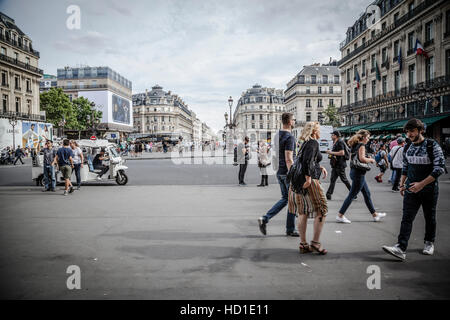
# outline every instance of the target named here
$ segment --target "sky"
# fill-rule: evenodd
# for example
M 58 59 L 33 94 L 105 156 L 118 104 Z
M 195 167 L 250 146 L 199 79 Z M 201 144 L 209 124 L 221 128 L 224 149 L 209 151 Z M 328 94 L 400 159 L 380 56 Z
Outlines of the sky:
M 141 93 L 158 83 L 165 90 L 179 95 L 196 114 L 199 119 L 205 122 L 216 132 L 225 125 L 224 112 L 229 111 L 228 97 L 232 96 L 234 103 L 233 110 L 242 93 L 257 83 L 263 86 L 286 90 L 286 85 L 304 66 L 314 63 L 328 63 L 331 58 L 340 60 L 339 44 L 344 40 L 347 28 L 352 25 L 369 4 L 371 0 L 221 0 L 128 0 L 0 0 L 0 11 L 13 18 L 20 29 L 32 39 L 34 49 L 40 52 L 39 67 L 47 74 L 56 74 L 57 68 L 80 65 L 99 66 L 108 66 L 132 82 L 133 93 Z M 66 9 L 73 4 L 80 8 L 80 29 L 68 29 L 67 21 L 71 16 Z

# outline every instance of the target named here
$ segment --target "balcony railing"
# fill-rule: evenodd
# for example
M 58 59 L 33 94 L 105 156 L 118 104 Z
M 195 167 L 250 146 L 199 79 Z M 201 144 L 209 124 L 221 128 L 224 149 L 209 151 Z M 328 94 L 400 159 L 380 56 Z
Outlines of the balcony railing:
M 10 118 L 15 117 L 19 120 L 25 120 L 42 121 L 46 121 L 46 116 L 44 115 L 31 114 L 19 112 L 9 111 L 0 110 L 0 117 L 6 118 Z
M 427 47 L 433 44 L 434 44 L 434 39 L 430 39 L 430 40 L 424 42 L 424 47 Z
M 441 88 L 446 86 L 450 86 L 450 76 L 443 76 L 424 82 L 422 82 L 416 85 L 412 85 L 408 87 L 404 87 L 399 90 L 390 91 L 385 94 L 380 94 L 373 98 L 368 98 L 367 101 L 358 101 L 341 107 L 339 112 L 343 113 L 347 112 L 351 109 L 354 110 L 359 108 L 390 101 L 397 98 L 410 96 L 419 90 L 431 90 Z
M 415 53 L 414 48 L 411 48 L 407 50 L 407 54 L 408 56 L 414 53 L 414 51 Z
M 30 65 L 17 60 L 11 57 L 9 57 L 3 54 L 0 54 L 0 60 L 8 63 L 13 64 L 20 67 L 33 72 L 43 75 L 43 70 L 40 69 L 32 66 Z
M 1 41 L 5 42 L 15 47 L 30 53 L 31 54 L 39 58 L 40 57 L 40 53 L 38 51 L 34 50 L 29 46 L 25 46 L 23 43 L 21 44 L 14 40 L 9 38 L 6 38 L 5 35 L 1 34 L 0 35 L 0 41 Z
M 412 10 L 408 12 L 398 19 L 392 24 L 385 29 L 380 32 L 373 38 L 369 40 L 348 54 L 344 57 L 338 62 L 338 67 L 361 52 L 365 49 L 369 47 L 375 42 L 381 38 L 392 32 L 410 20 L 414 18 L 418 15 L 424 12 L 424 10 L 442 1 L 430 0 L 425 0 Z M 346 41 L 341 47 L 341 51 L 343 47 L 344 47 L 354 39 L 350 39 L 352 40 Z

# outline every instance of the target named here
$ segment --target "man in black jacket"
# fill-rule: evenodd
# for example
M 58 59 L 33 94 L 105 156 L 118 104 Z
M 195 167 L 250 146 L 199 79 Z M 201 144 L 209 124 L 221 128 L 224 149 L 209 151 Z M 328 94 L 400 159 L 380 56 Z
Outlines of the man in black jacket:
M 20 146 L 19 144 L 15 152 L 15 158 L 16 156 L 14 163 L 15 166 L 17 162 L 19 159 L 22 164 L 23 166 L 24 162 L 22 160 L 23 155 L 24 157 L 24 153 L 23 151 L 20 147 Z
M 333 141 L 333 147 L 331 151 L 327 149 L 326 153 L 330 156 L 330 164 L 332 169 L 329 188 L 326 194 L 327 199 L 331 200 L 334 190 L 337 179 L 339 177 L 343 183 L 344 183 L 348 190 L 351 190 L 351 186 L 346 176 L 345 169 L 347 165 L 346 164 L 345 153 L 348 152 L 347 148 L 344 141 L 340 137 L 340 132 L 336 130 L 332 133 L 331 137 Z

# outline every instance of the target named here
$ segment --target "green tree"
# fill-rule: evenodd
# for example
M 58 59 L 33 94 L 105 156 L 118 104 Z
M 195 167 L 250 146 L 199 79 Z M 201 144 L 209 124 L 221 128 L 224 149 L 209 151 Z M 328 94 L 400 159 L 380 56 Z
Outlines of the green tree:
M 77 127 L 77 121 L 73 106 L 69 98 L 63 91 L 61 88 L 52 88 L 48 91 L 40 94 L 40 109 L 46 112 L 46 117 L 47 121 L 51 123 L 56 127 L 60 128 L 63 127 L 71 129 Z M 61 126 L 64 120 L 65 124 L 64 126 Z
M 325 125 L 330 125 L 334 127 L 338 127 L 341 125 L 337 107 L 333 105 L 328 105 L 324 112 L 326 117 L 325 120 Z
M 77 121 L 77 125 L 75 129 L 79 131 L 84 130 L 91 128 L 93 123 L 101 122 L 100 121 L 102 117 L 102 112 L 95 109 L 95 105 L 87 99 L 83 97 L 80 97 L 72 101 L 73 107 L 76 117 Z

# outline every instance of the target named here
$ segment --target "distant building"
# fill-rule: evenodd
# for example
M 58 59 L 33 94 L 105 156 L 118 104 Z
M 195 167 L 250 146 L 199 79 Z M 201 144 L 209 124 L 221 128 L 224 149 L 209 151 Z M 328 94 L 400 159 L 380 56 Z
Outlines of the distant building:
M 135 133 L 139 134 L 143 137 L 147 137 L 155 141 L 169 140 L 176 141 L 182 136 L 184 142 L 189 142 L 193 141 L 195 116 L 182 99 L 177 95 L 171 93 L 171 91 L 165 92 L 161 86 L 155 84 L 151 91 L 147 91 L 133 95 L 133 112 L 135 127 Z M 199 132 L 195 133 L 197 140 L 198 138 Z
M 242 93 L 235 110 L 233 118 L 237 130 L 250 138 L 250 142 L 256 142 L 260 140 L 265 141 L 269 141 L 274 137 L 276 132 L 281 128 L 281 114 L 285 111 L 283 90 L 279 89 L 263 87 L 256 83 L 253 87 Z
M 133 132 L 132 95 L 132 83 L 115 71 L 108 67 L 78 67 L 74 68 L 68 67 L 57 69 L 57 86 L 62 89 L 69 97 L 71 101 L 79 97 L 84 97 L 95 103 L 96 108 L 102 112 L 102 121 L 96 128 L 104 133 L 111 132 L 119 132 L 121 140 L 127 134 Z
M 57 86 L 57 77 L 54 75 L 44 74 L 42 78 L 38 81 L 40 82 L 39 87 L 40 93 L 45 92 L 51 89 L 52 88 L 56 88 Z
M 310 66 L 304 66 L 302 70 L 288 83 L 284 95 L 285 96 L 284 103 L 286 107 L 286 111 L 294 114 L 296 121 L 295 127 L 293 131 L 293 136 L 298 137 L 306 122 L 311 121 L 318 121 L 325 120 L 324 110 L 330 105 L 341 107 L 341 90 L 340 73 L 336 63 L 332 63 L 328 64 L 314 64 Z

